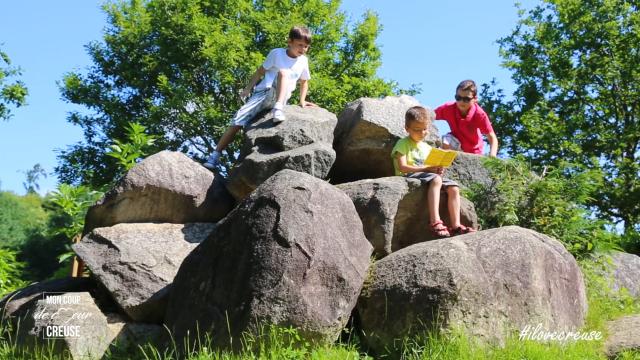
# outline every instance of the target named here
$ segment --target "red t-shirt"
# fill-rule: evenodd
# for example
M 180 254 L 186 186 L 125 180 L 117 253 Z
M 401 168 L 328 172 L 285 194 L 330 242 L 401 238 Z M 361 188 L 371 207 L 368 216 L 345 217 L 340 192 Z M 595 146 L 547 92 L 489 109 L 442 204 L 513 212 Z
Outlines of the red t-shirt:
M 447 120 L 452 134 L 460 141 L 462 150 L 468 153 L 482 154 L 484 145 L 481 134 L 488 134 L 494 131 L 487 115 L 484 111 L 478 104 L 474 104 L 469 110 L 466 117 L 462 117 L 460 111 L 457 107 L 455 102 L 448 102 L 435 109 L 436 119 L 441 120 Z

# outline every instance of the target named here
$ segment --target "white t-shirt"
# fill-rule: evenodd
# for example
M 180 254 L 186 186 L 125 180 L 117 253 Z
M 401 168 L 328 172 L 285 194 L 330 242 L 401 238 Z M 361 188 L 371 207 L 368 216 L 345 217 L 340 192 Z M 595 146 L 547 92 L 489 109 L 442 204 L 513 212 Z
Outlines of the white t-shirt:
M 285 48 L 277 48 L 270 51 L 262 66 L 266 71 L 263 80 L 256 86 L 256 90 L 263 90 L 272 87 L 274 81 L 277 77 L 278 72 L 283 69 L 290 69 L 287 87 L 288 98 L 295 88 L 295 83 L 298 79 L 309 80 L 310 78 L 310 74 L 308 64 L 308 58 L 304 55 L 294 58 L 288 56 Z

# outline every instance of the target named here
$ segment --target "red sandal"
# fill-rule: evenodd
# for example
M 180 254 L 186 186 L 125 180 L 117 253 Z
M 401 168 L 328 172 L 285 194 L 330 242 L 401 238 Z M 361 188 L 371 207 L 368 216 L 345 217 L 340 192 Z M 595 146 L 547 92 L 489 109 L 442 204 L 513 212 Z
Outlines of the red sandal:
M 448 229 L 452 237 L 453 236 L 465 234 L 476 232 L 477 230 L 473 228 L 469 227 L 467 227 L 462 224 L 455 228 L 450 228 Z
M 431 231 L 436 237 L 441 238 L 445 238 L 450 236 L 449 230 L 447 228 L 443 223 L 441 220 L 440 220 L 431 224 Z

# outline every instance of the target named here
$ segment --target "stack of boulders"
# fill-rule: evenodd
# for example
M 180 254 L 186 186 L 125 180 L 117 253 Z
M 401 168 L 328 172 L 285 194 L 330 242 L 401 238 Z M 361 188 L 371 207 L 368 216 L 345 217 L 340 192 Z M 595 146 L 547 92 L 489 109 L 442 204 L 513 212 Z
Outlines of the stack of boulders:
M 338 118 L 324 109 L 285 107 L 287 121 L 276 126 L 268 116 L 261 117 L 246 131 L 241 160 L 226 181 L 180 153 L 164 151 L 149 157 L 130 170 L 117 186 L 87 213 L 84 238 L 72 247 L 90 270 L 92 277 L 45 282 L 14 292 L 0 303 L 12 325 L 22 321 L 21 343 L 29 344 L 46 337 L 75 358 L 100 358 L 106 350 L 149 343 L 162 348 L 169 337 L 179 347 L 207 340 L 217 348 L 238 348 L 244 334 L 260 335 L 266 325 L 293 326 L 304 341 L 321 344 L 335 341 L 353 315 L 372 354 L 397 350 L 398 340 L 427 331 L 445 331 L 459 327 L 478 337 L 500 342 L 526 325 L 542 324 L 549 331 L 580 328 L 587 308 L 582 275 L 575 260 L 558 241 L 530 230 L 512 226 L 434 241 L 427 226 L 426 187 L 418 181 L 393 176 L 389 150 L 404 133 L 403 113 L 418 102 L 408 96 L 379 99 L 361 99 L 348 105 Z M 449 173 L 464 185 L 489 180 L 478 156 L 461 154 Z M 477 228 L 478 221 L 473 204 L 462 198 L 462 223 Z M 443 218 L 447 220 L 446 196 L 439 207 Z M 438 144 L 437 130 L 432 128 L 431 143 Z M 63 326 L 72 324 L 76 332 Z

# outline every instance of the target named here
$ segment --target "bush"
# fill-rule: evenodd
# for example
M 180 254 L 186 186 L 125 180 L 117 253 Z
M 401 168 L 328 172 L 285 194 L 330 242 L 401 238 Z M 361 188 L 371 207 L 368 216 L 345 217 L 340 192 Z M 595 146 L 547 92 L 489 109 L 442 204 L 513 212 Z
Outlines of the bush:
M 22 280 L 24 264 L 17 260 L 15 251 L 5 248 L 0 248 L 0 297 L 1 297 L 10 292 L 22 287 L 26 286 L 26 282 Z
M 486 158 L 484 165 L 489 170 L 492 180 L 490 185 L 474 184 L 465 195 L 475 204 L 482 228 L 493 228 L 508 225 L 516 225 L 534 230 L 556 238 L 576 257 L 581 257 L 598 249 L 603 250 L 614 248 L 620 240 L 618 235 L 606 230 L 608 223 L 594 218 L 586 205 L 596 188 L 602 184 L 602 177 L 599 172 L 568 164 L 555 168 L 545 168 L 542 175 L 536 175 L 522 157 L 505 160 Z

